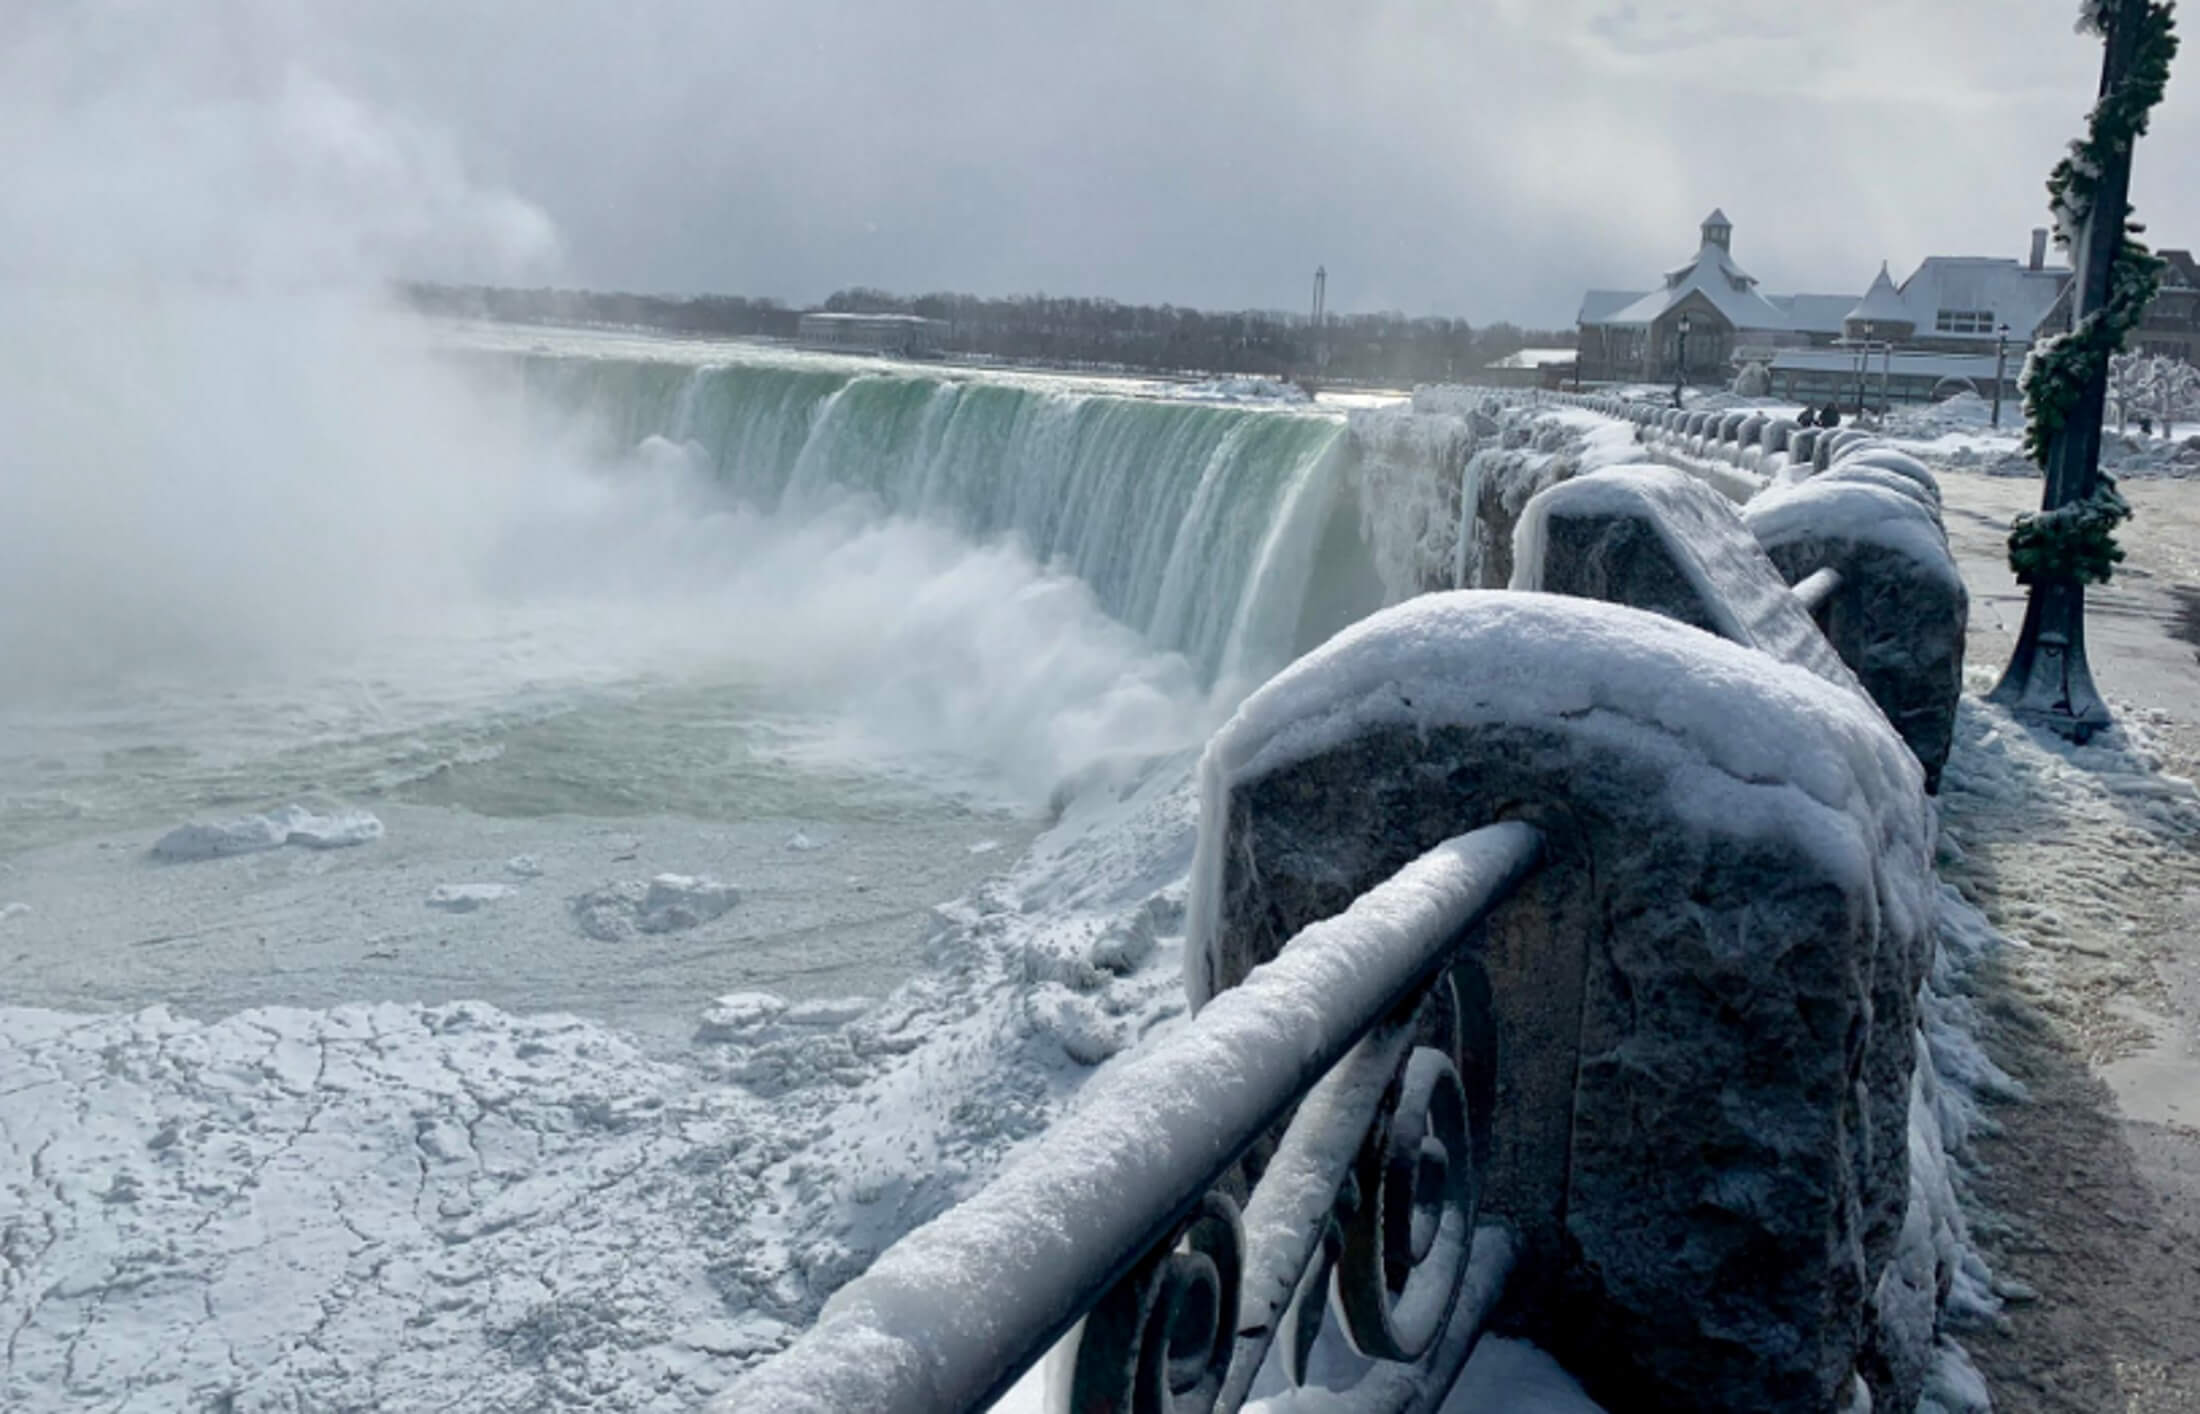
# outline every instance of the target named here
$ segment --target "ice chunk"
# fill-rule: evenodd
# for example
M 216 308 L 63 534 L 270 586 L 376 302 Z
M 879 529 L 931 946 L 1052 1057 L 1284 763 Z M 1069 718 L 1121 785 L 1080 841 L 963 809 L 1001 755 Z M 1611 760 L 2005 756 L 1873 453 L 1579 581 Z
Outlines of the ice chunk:
M 314 815 L 296 806 L 291 806 L 274 817 L 287 829 L 283 843 L 315 849 L 330 849 L 356 846 L 381 838 L 385 828 L 377 817 L 362 811 L 345 811 L 329 816 Z
M 506 861 L 505 868 L 509 873 L 522 878 L 539 878 L 545 871 L 535 856 L 528 854 L 518 854 Z
M 687 930 L 718 918 L 739 904 L 740 889 L 710 877 L 667 873 L 646 881 L 620 881 L 572 899 L 571 908 L 583 934 L 601 941 L 617 942 L 630 940 L 640 934 L 660 934 Z
M 270 813 L 223 821 L 186 823 L 164 834 L 151 848 L 155 857 L 173 862 L 194 862 L 270 850 L 289 845 L 318 849 L 349 847 L 379 839 L 385 831 L 380 820 L 368 812 L 347 810 L 323 816 L 295 804 Z
M 694 927 L 723 915 L 740 901 L 739 889 L 706 876 L 661 874 L 651 880 L 644 898 L 639 926 L 643 932 L 656 933 L 676 931 Z
M 795 1331 L 783 1323 L 752 1311 L 738 1320 L 712 1319 L 699 1322 L 682 1331 L 675 1339 L 679 1345 L 721 1357 L 746 1358 L 780 1349 L 793 1339 Z
M 5 923 L 29 915 L 33 911 L 30 905 L 19 902 L 10 902 L 0 906 L 0 923 Z
M 1105 1014 L 1096 1004 L 1056 982 L 1044 982 L 1035 987 L 1027 999 L 1027 1013 L 1035 1031 L 1056 1041 L 1069 1058 L 1081 1065 L 1096 1066 L 1123 1049 L 1129 1042 L 1123 1023 Z
M 191 822 L 177 827 L 161 837 L 151 848 L 155 857 L 174 862 L 194 862 L 275 849 L 283 846 L 284 837 L 271 817 L 256 815 L 223 822 Z
M 872 1008 L 872 1000 L 862 997 L 813 999 L 791 1007 L 784 1012 L 782 1019 L 789 1026 L 820 1027 L 839 1026 L 858 1019 Z
M 516 895 L 519 891 L 510 885 L 490 883 L 440 885 L 431 891 L 427 901 L 429 907 L 453 913 L 463 913 L 475 911 L 487 905 Z
M 698 1043 L 709 1044 L 745 1041 L 770 1028 L 789 1008 L 783 999 L 770 993 L 731 993 L 721 997 L 704 1012 L 694 1037 Z

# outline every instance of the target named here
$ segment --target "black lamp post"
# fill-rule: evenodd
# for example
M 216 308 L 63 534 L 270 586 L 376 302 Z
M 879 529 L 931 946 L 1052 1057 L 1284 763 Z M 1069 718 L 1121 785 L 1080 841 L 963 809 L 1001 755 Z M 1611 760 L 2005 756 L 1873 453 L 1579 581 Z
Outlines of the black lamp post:
M 2026 617 L 2009 664 L 1990 698 L 2029 724 L 2043 726 L 2081 745 L 2113 721 L 2092 680 L 2086 652 L 2083 580 L 2068 572 L 2037 575 L 2031 579 Z M 2112 147 L 2100 165 L 2085 226 L 2074 241 L 2074 327 L 2107 308 L 2131 213 L 2128 196 L 2135 135 Z M 2099 462 L 2107 388 L 2106 363 L 2091 377 L 2052 435 L 2046 455 L 2043 511 L 2051 512 L 2091 499 L 2100 483 Z M 2123 85 L 2136 60 L 2141 27 L 2150 10 L 2146 0 L 2121 0 L 2106 27 L 2106 51 L 2100 89 L 2104 97 Z
M 1862 337 L 1859 351 L 1856 389 L 1855 416 L 1860 422 L 1865 415 L 1866 410 L 1869 363 L 1876 327 L 1876 321 L 1867 320 L 1860 323 Z
M 1679 410 L 1684 404 L 1684 394 L 1687 378 L 1687 340 L 1692 327 L 1689 314 L 1683 313 L 1677 321 L 1677 362 L 1674 395 L 1674 407 Z
M 1997 327 L 1997 365 L 1994 385 L 1992 415 L 1992 426 L 1998 430 L 2001 422 L 2007 346 L 2010 328 L 2006 322 Z

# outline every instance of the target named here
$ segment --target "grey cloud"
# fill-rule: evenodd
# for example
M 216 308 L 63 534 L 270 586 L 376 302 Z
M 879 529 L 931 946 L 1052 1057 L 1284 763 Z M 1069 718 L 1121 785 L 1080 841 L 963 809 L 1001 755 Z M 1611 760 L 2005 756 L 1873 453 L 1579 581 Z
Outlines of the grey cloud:
M 234 77 L 302 69 L 360 111 L 380 115 L 483 202 L 545 213 L 566 256 L 558 278 L 602 287 L 737 291 L 811 300 L 840 285 L 1077 293 L 1224 306 L 1298 307 L 1313 264 L 1328 264 L 1334 303 L 1563 323 L 1583 286 L 1632 284 L 1687 253 L 1698 217 L 1716 203 L 1736 217 L 1741 258 L 1772 288 L 1860 290 L 1882 257 L 1901 267 L 1933 252 L 2017 253 L 2043 214 L 2042 180 L 2090 100 L 2099 47 L 2072 35 L 2068 0 L 1865 0 L 1835 8 L 1718 0 L 1681 7 L 1662 0 L 1373 0 L 1126 0 L 1077 6 L 1042 0 L 414 0 L 177 0 L 178 27 L 209 36 Z M 2139 174 L 2141 212 L 2167 244 L 2200 240 L 2200 196 L 2174 178 L 2200 127 L 2176 85 Z M 448 261 L 417 231 L 409 255 Z

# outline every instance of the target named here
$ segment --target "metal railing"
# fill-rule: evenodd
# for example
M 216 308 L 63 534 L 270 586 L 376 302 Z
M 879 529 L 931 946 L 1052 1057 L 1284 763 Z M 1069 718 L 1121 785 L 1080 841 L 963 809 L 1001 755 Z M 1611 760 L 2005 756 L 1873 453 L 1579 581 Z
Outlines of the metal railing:
M 1096 1076 L 1075 1108 L 987 1188 L 901 1240 L 830 1300 L 810 1332 L 722 1395 L 715 1409 L 789 1414 L 960 1414 L 987 1409 L 1073 1331 L 1048 1407 L 1085 1414 L 1239 1409 L 1273 1351 L 1297 1383 L 1334 1297 L 1354 1348 L 1372 1363 L 1355 1389 L 1359 1407 L 1381 1411 L 1435 1410 L 1464 1366 L 1513 1266 L 1513 1234 L 1478 1220 L 1497 1075 L 1487 982 L 1473 958 L 1484 920 L 1539 864 L 1542 838 L 1527 824 L 1503 822 L 1432 848 L 1337 916 L 1312 925 L 1155 1048 Z
M 1842 573 L 1834 567 L 1828 566 L 1819 569 L 1791 586 L 1790 591 L 1806 611 L 1815 615 L 1840 588 L 1843 582 Z

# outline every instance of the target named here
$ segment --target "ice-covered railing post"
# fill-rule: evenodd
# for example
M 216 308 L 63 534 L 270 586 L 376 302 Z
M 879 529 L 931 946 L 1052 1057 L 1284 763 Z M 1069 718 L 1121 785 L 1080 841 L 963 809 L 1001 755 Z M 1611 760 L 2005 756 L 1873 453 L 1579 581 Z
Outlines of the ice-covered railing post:
M 2085 649 L 2084 594 L 2087 582 L 2106 582 L 2120 556 L 2112 532 L 2130 510 L 2098 468 L 2109 360 L 2144 315 L 2160 277 L 2161 262 L 2132 235 L 2129 183 L 2136 140 L 2146 132 L 2150 110 L 2161 100 L 2176 47 L 2171 4 L 2155 0 L 2083 0 L 2081 25 L 2104 36 L 2105 52 L 2099 97 L 2086 133 L 2050 178 L 2058 242 L 2071 247 L 2076 260 L 2074 329 L 2040 344 L 2022 377 L 2030 423 L 2026 440 L 2047 474 L 2041 513 L 2017 517 L 2010 534 L 2010 564 L 2029 589 L 2027 614 L 2007 670 L 1991 696 L 2021 717 L 2081 743 L 2111 722 L 2092 679 Z

